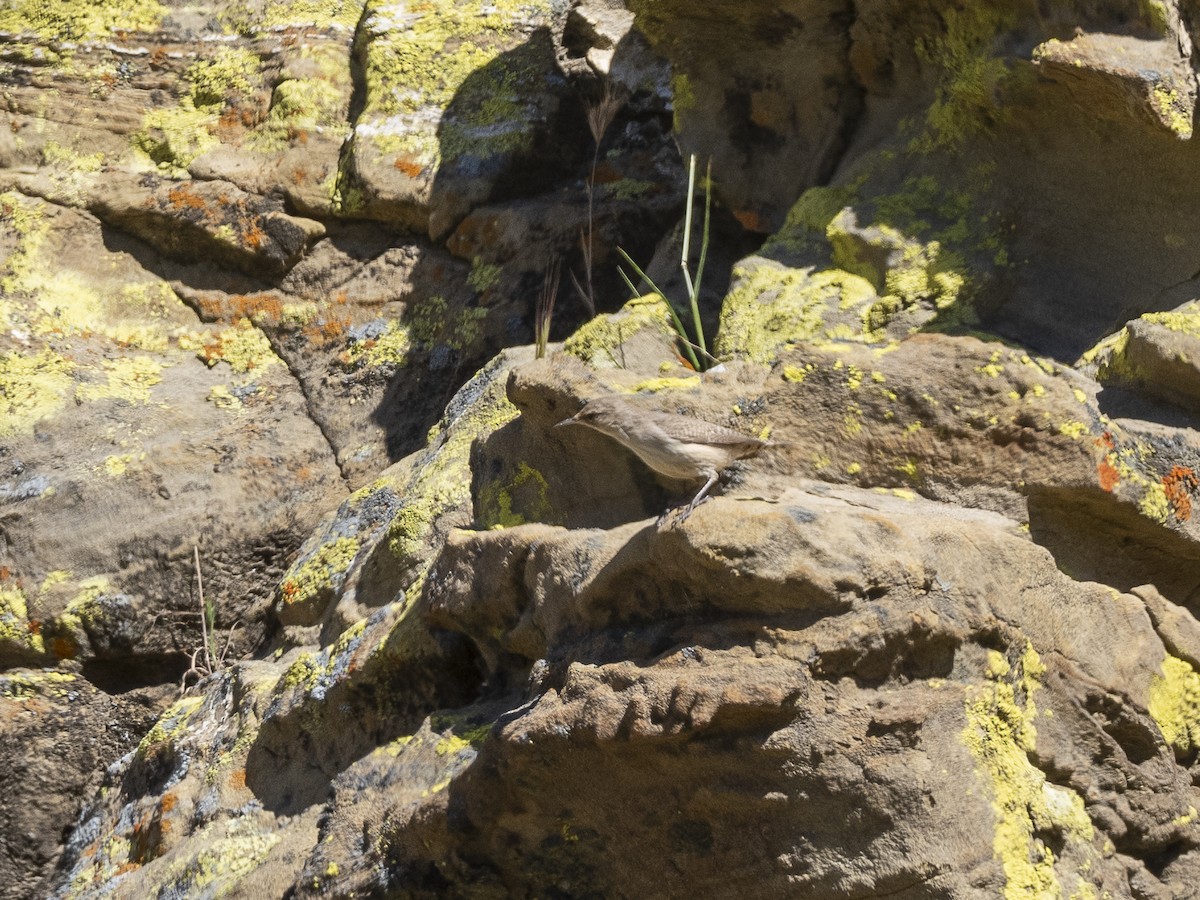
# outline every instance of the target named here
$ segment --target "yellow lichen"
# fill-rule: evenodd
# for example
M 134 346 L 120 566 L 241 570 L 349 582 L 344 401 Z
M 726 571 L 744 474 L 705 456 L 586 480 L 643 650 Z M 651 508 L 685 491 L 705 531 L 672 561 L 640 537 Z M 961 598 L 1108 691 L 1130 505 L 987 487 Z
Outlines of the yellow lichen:
M 647 328 L 663 339 L 664 353 L 676 336 L 670 325 L 670 312 L 664 299 L 655 293 L 629 300 L 617 313 L 598 315 L 575 331 L 563 344 L 563 352 L 575 356 L 594 367 L 623 367 L 622 344 Z
M 695 375 L 683 377 L 663 377 L 652 379 L 648 379 L 638 383 L 631 388 L 631 392 L 636 393 L 642 392 L 647 393 L 656 393 L 662 391 L 689 390 L 700 387 L 701 381 L 700 377 Z
M 72 375 L 75 365 L 47 347 L 35 355 L 27 355 L 17 352 L 0 354 L 0 437 L 31 433 L 38 423 L 52 416 L 65 406 L 73 385 Z
M 335 581 L 347 571 L 356 557 L 361 545 L 356 538 L 340 537 L 318 547 L 316 551 L 297 562 L 280 583 L 280 596 L 286 605 L 310 603 L 321 594 L 333 589 Z
M 104 399 L 116 399 L 132 404 L 145 404 L 150 402 L 152 387 L 161 382 L 164 363 L 147 356 L 136 356 L 103 361 L 106 378 L 105 384 L 83 383 L 76 388 L 75 395 L 78 400 L 93 401 Z
M 439 755 L 453 755 L 472 747 L 471 742 L 454 734 L 450 734 L 439 741 L 435 748 L 435 752 Z
M 129 466 L 134 460 L 133 454 L 115 454 L 106 457 L 101 467 L 106 474 L 111 477 L 118 477 L 125 474 Z
M 0 586 L 0 642 L 7 642 L 40 653 L 44 651 L 41 635 L 31 627 L 25 594 L 20 588 L 13 586 Z
M 196 351 L 196 356 L 212 368 L 222 361 L 229 365 L 235 373 L 259 372 L 280 363 L 265 335 L 248 319 L 242 319 L 236 325 L 214 334 L 203 332 L 181 335 L 178 341 L 182 349 Z
M 1152 676 L 1149 693 L 1148 712 L 1159 728 L 1165 741 L 1183 757 L 1200 747 L 1200 676 L 1188 662 L 1168 654 L 1162 664 L 1161 673 Z
M 166 8 L 156 0 L 92 0 L 84 4 L 76 0 L 12 0 L 0 6 L 0 31 L 16 34 L 31 33 L 46 42 L 74 42 L 108 38 L 117 31 L 148 32 L 158 28 L 166 12 Z
M 23 703 L 39 696 L 60 700 L 69 698 L 71 691 L 69 687 L 75 684 L 77 676 L 71 673 L 51 670 L 10 671 L 0 674 L 0 696 L 9 701 Z
M 1057 428 L 1058 433 L 1077 440 L 1088 433 L 1088 427 L 1082 422 L 1072 420 L 1065 422 L 1059 424 Z
M 243 405 L 242 401 L 237 395 L 233 394 L 227 386 L 223 385 L 215 385 L 210 388 L 209 395 L 207 399 L 219 408 L 234 411 L 242 409 Z
M 375 338 L 352 343 L 345 353 L 345 360 L 352 364 L 373 367 L 386 366 L 400 368 L 407 366 L 413 343 L 409 328 L 397 321 L 390 321 L 382 334 Z
M 503 484 L 494 483 L 486 486 L 480 491 L 480 525 L 485 528 L 506 528 L 518 526 L 530 520 L 544 522 L 551 518 L 553 510 L 548 497 L 549 486 L 544 476 L 523 461 L 518 464 L 516 473 L 511 480 Z M 525 513 L 514 512 L 514 497 L 519 497 L 519 506 Z
M 1145 516 L 1159 523 L 1166 523 L 1171 512 L 1172 508 L 1162 482 L 1146 482 L 1143 495 L 1138 502 L 1138 510 Z
M 159 717 L 155 724 L 139 743 L 137 750 L 139 756 L 144 757 L 161 745 L 174 741 L 184 730 L 190 720 L 203 705 L 203 697 L 184 697 L 173 704 Z
M 1187 140 L 1192 136 L 1193 126 L 1192 119 L 1193 111 L 1190 105 L 1176 89 L 1160 84 L 1156 84 L 1150 94 L 1151 103 L 1158 115 L 1161 122 L 1165 125 L 1181 140 Z
M 1090 844 L 1094 831 L 1080 795 L 1068 788 L 1050 783 L 1029 759 L 1036 745 L 1035 717 L 1039 714 L 1034 700 L 1045 670 L 1034 648 L 1029 643 L 1014 665 L 996 650 L 988 651 L 986 683 L 968 691 L 965 710 L 968 724 L 960 735 L 991 789 L 995 826 L 992 849 L 1004 868 L 1006 899 L 1063 896 L 1063 877 L 1080 880 L 1087 870 L 1082 866 L 1079 872 L 1059 871 L 1055 853 L 1040 836 L 1050 831 L 1089 861 L 1096 855 Z

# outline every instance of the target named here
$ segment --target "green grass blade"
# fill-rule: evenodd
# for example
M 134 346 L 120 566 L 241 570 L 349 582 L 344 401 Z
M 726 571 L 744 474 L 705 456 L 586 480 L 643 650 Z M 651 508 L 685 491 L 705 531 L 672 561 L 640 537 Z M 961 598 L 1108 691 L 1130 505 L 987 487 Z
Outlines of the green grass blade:
M 666 295 L 623 249 L 618 247 L 617 251 L 641 279 L 649 285 L 652 291 L 663 299 L 671 315 L 673 326 L 683 342 L 685 351 L 688 359 L 692 364 L 695 371 L 703 371 L 698 358 L 692 348 L 692 343 L 681 320 Z M 626 274 L 618 267 L 619 271 L 635 298 L 639 295 L 636 288 Z

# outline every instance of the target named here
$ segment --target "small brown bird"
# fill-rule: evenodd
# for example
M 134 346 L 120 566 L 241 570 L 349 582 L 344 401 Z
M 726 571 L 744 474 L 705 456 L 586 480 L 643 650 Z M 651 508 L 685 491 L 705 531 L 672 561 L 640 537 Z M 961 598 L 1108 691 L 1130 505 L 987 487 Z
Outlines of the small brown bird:
M 736 460 L 753 456 L 770 443 L 721 426 L 677 414 L 644 410 L 617 396 L 604 396 L 590 401 L 574 416 L 559 423 L 556 427 L 571 424 L 585 425 L 614 439 L 631 451 L 653 470 L 669 477 L 688 480 L 702 479 L 706 481 L 684 511 L 684 518 L 692 512 L 716 482 L 721 471 Z

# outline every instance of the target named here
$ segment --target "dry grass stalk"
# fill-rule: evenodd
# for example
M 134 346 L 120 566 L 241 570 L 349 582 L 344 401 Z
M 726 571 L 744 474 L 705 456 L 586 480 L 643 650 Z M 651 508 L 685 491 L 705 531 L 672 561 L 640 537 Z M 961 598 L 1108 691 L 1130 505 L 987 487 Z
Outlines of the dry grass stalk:
M 535 349 L 536 359 L 544 358 L 549 338 L 554 308 L 560 284 L 561 260 L 557 259 L 551 263 L 544 276 L 542 287 L 536 302 L 535 317 Z
M 571 273 L 572 282 L 591 316 L 596 316 L 596 307 L 593 281 L 594 239 L 594 201 L 596 174 L 601 144 L 605 135 L 625 101 L 623 94 L 606 79 L 601 95 L 597 100 L 585 104 L 585 111 L 589 129 L 594 141 L 593 159 L 587 184 L 588 212 L 586 229 L 581 229 L 580 242 L 584 266 L 584 281 L 582 285 L 575 275 Z

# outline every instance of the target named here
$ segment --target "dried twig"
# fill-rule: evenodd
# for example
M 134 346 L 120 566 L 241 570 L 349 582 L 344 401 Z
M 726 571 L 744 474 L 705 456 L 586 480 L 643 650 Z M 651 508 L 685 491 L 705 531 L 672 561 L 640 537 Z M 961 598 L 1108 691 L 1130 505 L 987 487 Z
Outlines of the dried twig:
M 190 655 L 189 667 L 181 677 L 180 694 L 186 692 L 188 685 L 188 678 L 194 675 L 198 682 L 224 667 L 231 646 L 234 633 L 241 624 L 240 620 L 231 627 L 223 650 L 218 653 L 215 635 L 215 604 L 205 599 L 198 546 L 194 546 L 194 568 L 197 586 L 202 642 L 201 646 L 195 648 Z

